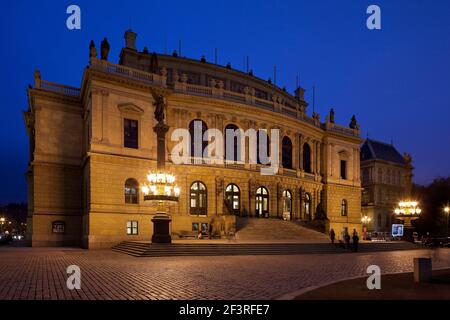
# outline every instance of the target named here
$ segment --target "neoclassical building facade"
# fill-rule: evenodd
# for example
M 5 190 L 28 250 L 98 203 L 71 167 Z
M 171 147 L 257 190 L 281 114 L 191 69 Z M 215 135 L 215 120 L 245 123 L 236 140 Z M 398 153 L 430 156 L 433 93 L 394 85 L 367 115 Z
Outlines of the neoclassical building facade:
M 125 46 L 121 51 L 119 64 L 108 61 L 109 45 L 103 40 L 99 56 L 93 42 L 90 47 L 90 59 L 79 88 L 70 87 L 42 80 L 40 72 L 35 72 L 35 86 L 28 89 L 29 107 L 24 116 L 30 140 L 30 161 L 27 173 L 29 202 L 28 238 L 33 246 L 76 245 L 88 248 L 110 247 L 124 240 L 151 240 L 153 229 L 151 220 L 156 211 L 156 205 L 145 201 L 140 188 L 149 171 L 156 168 L 156 136 L 153 129 L 157 122 L 154 117 L 156 98 L 164 101 L 165 123 L 170 127 L 166 139 L 166 169 L 173 173 L 181 190 L 179 201 L 167 208 L 172 220 L 170 227 L 173 238 L 180 237 L 198 229 L 211 230 L 219 236 L 234 230 L 236 216 L 301 220 L 327 219 L 327 229 L 333 228 L 338 235 L 344 228 L 361 230 L 360 142 L 359 128 L 354 117 L 348 127 L 334 123 L 334 110 L 321 122 L 318 113 L 308 117 L 303 88 L 298 87 L 293 95 L 267 81 L 226 66 L 180 57 L 174 52 L 171 56 L 136 50 L 136 33 L 130 30 L 125 33 Z M 266 129 L 270 136 L 271 129 L 279 129 L 279 169 L 272 175 L 261 175 L 261 168 L 266 165 L 248 161 L 250 139 L 246 138 L 243 148 L 247 158 L 231 163 L 209 164 L 198 161 L 191 164 L 173 164 L 171 151 L 178 141 L 170 141 L 173 131 L 182 127 L 191 131 L 196 120 L 204 130 L 213 128 L 223 132 L 227 129 Z
M 370 139 L 366 139 L 361 147 L 361 181 L 363 189 L 362 194 L 362 215 L 371 219 L 367 226 L 367 231 L 386 232 L 390 232 L 393 223 L 397 223 L 394 211 L 400 201 L 410 200 L 412 185 L 413 169 L 411 156 L 405 152 L 402 156 L 394 146 L 394 145 Z

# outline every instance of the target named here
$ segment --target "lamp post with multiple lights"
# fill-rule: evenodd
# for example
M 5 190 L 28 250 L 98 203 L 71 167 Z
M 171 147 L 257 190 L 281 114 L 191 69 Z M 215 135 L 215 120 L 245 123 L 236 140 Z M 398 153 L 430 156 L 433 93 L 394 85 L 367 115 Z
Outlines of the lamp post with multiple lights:
M 367 216 L 363 216 L 361 219 L 361 221 L 363 225 L 363 240 L 366 240 L 366 235 L 367 229 L 366 225 L 371 222 L 371 218 Z
M 402 221 L 404 225 L 405 231 L 405 237 L 409 240 L 413 240 L 412 232 L 413 226 L 411 222 L 419 218 L 422 211 L 417 201 L 411 201 L 403 201 L 399 202 L 398 207 L 394 211 L 397 219 Z
M 154 94 L 155 118 L 158 122 L 153 129 L 157 136 L 157 170 L 149 173 L 147 176 L 148 183 L 143 185 L 141 189 L 144 194 L 144 201 L 157 201 L 158 205 L 156 214 L 152 220 L 154 227 L 152 239 L 152 243 L 171 243 L 171 238 L 169 225 L 171 221 L 170 217 L 167 213 L 165 206 L 166 202 L 178 202 L 180 190 L 176 184 L 174 175 L 165 170 L 165 156 L 166 154 L 165 137 L 170 127 L 164 123 L 164 115 L 165 103 L 163 94 Z

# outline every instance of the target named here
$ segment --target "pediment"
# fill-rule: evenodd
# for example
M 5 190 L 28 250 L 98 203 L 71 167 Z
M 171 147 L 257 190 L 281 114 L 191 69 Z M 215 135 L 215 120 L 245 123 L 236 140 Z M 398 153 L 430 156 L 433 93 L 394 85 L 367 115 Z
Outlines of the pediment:
M 123 103 L 118 105 L 118 108 L 121 112 L 126 113 L 144 114 L 144 109 L 132 103 Z
M 338 153 L 341 158 L 346 159 L 350 158 L 350 153 L 348 151 L 343 149 L 344 150 L 339 151 Z

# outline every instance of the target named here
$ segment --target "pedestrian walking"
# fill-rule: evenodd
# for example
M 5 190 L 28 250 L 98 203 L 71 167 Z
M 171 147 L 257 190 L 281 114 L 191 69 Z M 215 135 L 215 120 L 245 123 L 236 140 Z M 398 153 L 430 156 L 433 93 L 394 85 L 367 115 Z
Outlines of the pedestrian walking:
M 335 240 L 335 232 L 333 228 L 330 230 L 330 235 L 331 243 L 334 244 Z

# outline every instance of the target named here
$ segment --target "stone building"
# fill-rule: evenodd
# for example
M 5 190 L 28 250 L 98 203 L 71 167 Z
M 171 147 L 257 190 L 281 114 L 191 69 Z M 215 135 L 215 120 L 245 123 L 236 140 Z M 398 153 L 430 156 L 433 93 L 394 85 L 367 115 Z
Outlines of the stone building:
M 395 221 L 394 210 L 399 201 L 409 197 L 411 192 L 412 182 L 412 173 L 411 156 L 408 154 L 401 155 L 392 144 L 388 144 L 370 139 L 366 139 L 361 148 L 361 181 L 363 189 L 362 196 L 362 215 L 370 217 L 371 221 L 367 226 L 368 231 L 378 231 L 387 232 L 391 231 L 391 226 Z
M 99 59 L 95 45 L 91 41 L 89 65 L 85 68 L 79 89 L 43 80 L 39 72 L 35 73 L 35 86 L 28 89 L 29 107 L 24 114 L 30 141 L 30 161 L 27 173 L 29 196 L 28 236 L 33 246 L 60 245 L 77 245 L 88 248 L 110 247 L 124 240 L 151 240 L 153 229 L 151 219 L 156 210 L 156 205 L 144 201 L 140 187 L 146 180 L 148 172 L 156 168 L 156 138 L 153 128 L 157 122 L 154 117 L 155 99 L 164 101 L 165 123 L 170 127 L 166 140 L 166 168 L 174 174 L 181 189 L 179 201 L 167 208 L 172 218 L 171 233 L 176 238 L 199 228 L 208 229 L 211 223 L 219 236 L 234 229 L 236 216 L 309 220 L 326 217 L 328 227 L 340 232 L 344 228 L 360 230 L 361 203 L 359 127 L 353 117 L 349 127 L 334 124 L 334 110 L 321 122 L 318 113 L 308 117 L 303 88 L 298 87 L 294 96 L 267 81 L 234 69 L 207 62 L 204 58 L 197 60 L 179 57 L 175 51 L 172 55 L 149 53 L 147 48 L 140 52 L 136 47 L 136 34 L 129 29 L 125 34 L 125 47 L 121 50 L 119 64 L 108 61 L 109 46 L 106 39 L 102 41 Z M 262 175 L 260 170 L 264 165 L 243 160 L 222 164 L 194 163 L 173 165 L 171 151 L 175 144 L 170 137 L 176 128 L 192 129 L 195 120 L 200 122 L 204 130 L 214 128 L 223 131 L 227 129 L 279 129 L 280 167 L 274 175 Z M 246 137 L 243 148 L 248 156 L 250 140 Z

